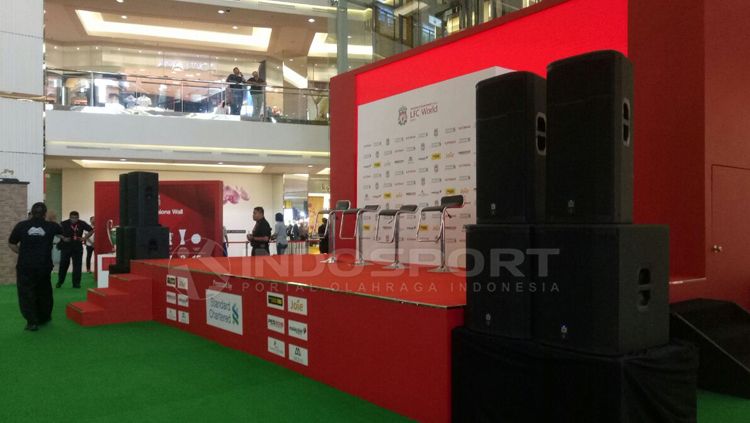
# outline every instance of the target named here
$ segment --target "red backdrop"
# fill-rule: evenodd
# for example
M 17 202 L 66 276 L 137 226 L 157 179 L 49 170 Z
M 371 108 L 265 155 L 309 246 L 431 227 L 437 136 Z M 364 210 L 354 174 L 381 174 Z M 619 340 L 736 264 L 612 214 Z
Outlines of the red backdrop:
M 223 222 L 223 207 L 222 203 L 223 181 L 159 181 L 159 223 L 169 228 L 171 236 L 171 251 L 177 256 L 212 255 L 217 256 L 222 254 Z M 112 248 L 106 230 L 106 222 L 111 219 L 115 226 L 119 224 L 119 182 L 95 182 L 95 213 L 97 224 L 95 230 L 95 250 L 97 254 L 111 252 Z

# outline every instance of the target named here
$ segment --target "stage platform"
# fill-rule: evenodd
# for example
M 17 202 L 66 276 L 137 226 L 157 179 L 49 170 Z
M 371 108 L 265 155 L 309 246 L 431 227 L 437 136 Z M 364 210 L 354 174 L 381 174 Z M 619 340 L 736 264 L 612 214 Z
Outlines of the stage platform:
M 431 267 L 413 266 L 400 270 L 388 270 L 381 264 L 360 267 L 346 261 L 333 264 L 321 263 L 326 255 L 286 255 L 265 257 L 239 257 L 133 261 L 130 274 L 110 276 L 110 288 L 92 290 L 86 303 L 70 304 L 68 316 L 84 325 L 91 325 L 138 320 L 153 320 L 170 325 L 265 359 L 419 421 L 451 421 L 451 330 L 463 324 L 466 289 L 465 272 L 441 273 L 427 272 Z

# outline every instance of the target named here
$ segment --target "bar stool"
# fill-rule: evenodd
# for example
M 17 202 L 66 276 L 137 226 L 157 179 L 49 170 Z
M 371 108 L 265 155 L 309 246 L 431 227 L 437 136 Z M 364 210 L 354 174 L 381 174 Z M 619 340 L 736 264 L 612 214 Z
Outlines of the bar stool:
M 383 216 L 392 217 L 395 221 L 391 241 L 385 241 L 385 243 L 395 242 L 395 259 L 393 263 L 385 267 L 387 269 L 402 269 L 406 267 L 399 262 L 399 216 L 403 214 L 415 214 L 418 208 L 418 205 L 403 205 L 398 209 L 387 209 L 379 211 L 377 217 L 376 237 L 376 241 L 380 242 L 379 237 L 380 218 Z
M 316 214 L 315 223 L 315 228 L 318 228 L 318 216 L 328 214 L 329 218 L 324 230 L 324 237 L 328 236 L 329 232 L 329 228 L 332 228 L 331 232 L 334 237 L 329 238 L 330 248 L 330 257 L 322 261 L 324 263 L 336 263 L 335 252 L 335 237 L 336 239 L 335 227 L 336 213 L 342 213 L 350 208 L 351 201 L 347 200 L 338 200 L 334 209 L 325 210 L 321 210 Z
M 358 266 L 370 265 L 366 263 L 363 257 L 363 242 L 362 238 L 363 230 L 363 215 L 367 213 L 376 213 L 380 210 L 380 205 L 365 205 L 365 208 L 355 208 L 346 210 L 342 212 L 342 221 L 340 227 L 340 238 L 349 240 L 356 239 L 357 241 L 357 256 L 353 265 Z M 356 214 L 355 225 L 355 232 L 353 237 L 345 237 L 343 233 L 345 217 L 348 214 Z
M 447 212 L 448 209 L 455 208 L 462 208 L 464 203 L 463 195 L 455 195 L 451 196 L 445 196 L 441 198 L 439 206 L 426 207 L 421 210 L 420 217 L 417 227 L 417 242 L 435 242 L 440 241 L 440 266 L 436 268 L 429 270 L 431 272 L 448 272 L 449 268 L 446 266 L 445 247 L 445 221 L 446 215 L 449 219 L 451 217 Z M 419 235 L 422 219 L 426 214 L 431 212 L 440 212 L 440 229 L 436 238 L 432 239 L 420 239 Z

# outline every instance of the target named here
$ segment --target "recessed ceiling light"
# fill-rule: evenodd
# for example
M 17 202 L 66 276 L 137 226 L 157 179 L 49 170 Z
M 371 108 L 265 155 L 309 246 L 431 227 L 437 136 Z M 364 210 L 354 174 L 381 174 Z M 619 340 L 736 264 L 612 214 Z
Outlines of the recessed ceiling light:
M 232 26 L 232 29 L 237 30 L 238 28 L 238 26 L 234 25 L 236 26 Z
M 124 3 L 125 0 L 116 0 L 117 3 Z
M 80 47 L 76 47 L 77 50 L 80 50 Z
M 158 51 L 158 54 L 162 54 L 162 51 Z
M 225 163 L 221 162 L 216 163 L 219 165 L 223 165 Z
M 234 58 L 235 63 L 237 60 L 237 58 Z
M 290 58 L 289 61 L 292 62 L 295 60 L 292 58 Z
M 313 165 L 309 165 L 306 167 L 311 168 L 313 167 Z
M 53 46 L 54 50 L 55 49 L 59 48 L 57 46 Z
M 99 46 L 96 46 L 95 49 L 98 50 L 99 48 Z
M 138 70 L 140 71 L 141 72 L 145 71 L 146 70 L 142 68 Z
M 224 9 L 219 9 L 218 12 L 220 14 L 224 14 L 228 11 Z
M 142 53 L 142 50 L 140 50 L 137 52 Z
M 352 36 L 350 35 L 346 38 L 351 39 L 352 39 Z
M 310 23 L 314 23 L 315 21 L 315 19 L 313 18 L 309 18 L 308 21 Z
M 121 19 L 127 20 L 128 18 L 128 16 L 127 15 L 123 15 L 122 14 Z
M 123 158 L 118 159 L 121 161 L 127 161 L 127 159 Z

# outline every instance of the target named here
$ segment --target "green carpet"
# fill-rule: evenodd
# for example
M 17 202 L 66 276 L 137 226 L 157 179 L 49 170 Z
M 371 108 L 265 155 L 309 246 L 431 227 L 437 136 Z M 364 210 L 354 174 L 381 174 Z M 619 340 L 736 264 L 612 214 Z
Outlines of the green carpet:
M 93 277 L 84 274 L 82 290 L 73 290 L 69 279 L 63 288 L 54 290 L 56 304 L 52 322 L 35 333 L 23 331 L 24 322 L 19 313 L 15 285 L 0 286 L 0 422 L 43 422 L 212 421 L 259 421 L 268 422 L 301 421 L 350 422 L 407 421 L 403 417 L 286 369 L 182 331 L 156 323 L 125 324 L 91 328 L 82 328 L 65 317 L 64 308 L 67 303 L 84 299 L 87 287 L 93 287 Z M 744 423 L 750 420 L 750 401 L 703 391 L 699 395 L 699 422 Z
M 297 422 L 310 421 L 333 422 L 377 422 L 408 421 L 401 416 L 284 368 L 171 327 L 151 322 L 84 328 L 67 319 L 64 310 L 67 303 L 85 299 L 86 288 L 94 286 L 92 276 L 84 275 L 82 290 L 73 289 L 69 279 L 62 288 L 54 290 L 55 304 L 52 322 L 35 333 L 23 331 L 25 323 L 19 312 L 15 285 L 0 287 L 0 422 L 148 422 L 169 421 L 202 422 L 212 421 L 231 422 Z

